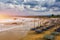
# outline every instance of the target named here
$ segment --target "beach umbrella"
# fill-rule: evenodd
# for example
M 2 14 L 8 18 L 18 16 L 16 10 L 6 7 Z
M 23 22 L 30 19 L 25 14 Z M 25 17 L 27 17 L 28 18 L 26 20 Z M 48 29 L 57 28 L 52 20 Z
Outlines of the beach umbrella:
M 31 28 L 32 31 L 36 30 L 36 28 Z
M 35 31 L 36 33 L 40 33 L 44 31 L 36 29 Z
M 52 32 L 51 35 L 58 35 L 60 33 L 58 32 Z
M 45 35 L 44 38 L 46 40 L 54 40 L 54 36 L 52 35 Z
M 59 32 L 60 32 L 60 28 L 58 28 L 54 31 Z

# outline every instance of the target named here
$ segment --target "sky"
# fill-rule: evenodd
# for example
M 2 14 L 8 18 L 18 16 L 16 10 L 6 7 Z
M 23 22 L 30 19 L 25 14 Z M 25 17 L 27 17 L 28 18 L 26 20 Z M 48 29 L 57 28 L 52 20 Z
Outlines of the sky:
M 54 14 L 55 15 L 60 15 L 60 0 L 0 0 L 0 14 L 8 15 L 13 16 L 35 16 L 48 15 Z

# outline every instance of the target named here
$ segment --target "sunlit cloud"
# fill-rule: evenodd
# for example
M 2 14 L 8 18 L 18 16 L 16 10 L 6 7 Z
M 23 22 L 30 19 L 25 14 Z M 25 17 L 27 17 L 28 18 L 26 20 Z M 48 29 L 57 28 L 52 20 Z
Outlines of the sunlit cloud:
M 60 4 L 59 0 L 58 1 L 54 0 L 4 0 L 6 1 L 2 0 L 0 2 L 0 12 L 1 12 L 1 11 L 6 13 L 10 15 L 16 15 L 25 16 L 36 15 L 34 16 L 39 15 L 46 15 L 44 14 L 48 15 L 49 13 L 49 15 L 53 13 L 54 14 L 59 14 L 60 9 L 60 5 L 58 4 Z M 54 12 L 58 11 L 57 12 L 57 13 Z M 32 15 L 32 13 L 33 13 L 33 14 Z M 1 13 L 0 13 L 0 14 L 1 14 Z

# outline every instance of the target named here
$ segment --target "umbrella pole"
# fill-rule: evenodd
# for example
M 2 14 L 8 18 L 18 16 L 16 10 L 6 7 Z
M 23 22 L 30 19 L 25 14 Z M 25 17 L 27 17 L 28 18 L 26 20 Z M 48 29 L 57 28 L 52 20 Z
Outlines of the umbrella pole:
M 38 26 L 40 26 L 40 21 L 38 17 Z
M 34 19 L 34 29 L 35 27 L 35 17 Z

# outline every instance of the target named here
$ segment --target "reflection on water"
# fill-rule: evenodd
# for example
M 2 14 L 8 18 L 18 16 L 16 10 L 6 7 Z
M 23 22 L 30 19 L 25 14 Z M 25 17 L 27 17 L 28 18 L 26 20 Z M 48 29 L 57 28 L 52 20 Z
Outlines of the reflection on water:
M 19 18 L 21 19 L 17 19 L 13 21 L 11 21 L 9 22 L 8 20 L 8 23 L 6 19 L 3 23 L 0 23 L 0 40 L 17 40 L 23 37 L 27 34 L 30 29 L 30 28 L 34 27 L 34 25 L 37 26 L 38 25 L 37 22 L 38 24 L 38 19 L 37 18 L 33 19 L 35 18 Z M 34 22 L 34 21 L 35 19 L 37 21 Z M 34 24 L 35 23 L 36 23 L 36 25 Z M 6 21 L 7 22 L 5 22 L 5 21 Z
M 60 23 L 60 19 L 58 18 L 45 18 L 47 19 L 43 18 L 19 18 L 15 20 L 9 22 L 9 21 L 1 23 L 0 24 L 0 40 L 18 40 L 23 37 L 27 35 L 27 34 L 30 30 L 31 28 L 36 27 L 40 25 L 46 24 L 47 25 L 45 25 L 43 26 L 54 24 L 55 23 L 56 24 L 60 24 L 59 21 Z M 45 23 L 49 23 L 47 24 Z M 6 20 L 5 19 L 5 21 L 6 21 Z

